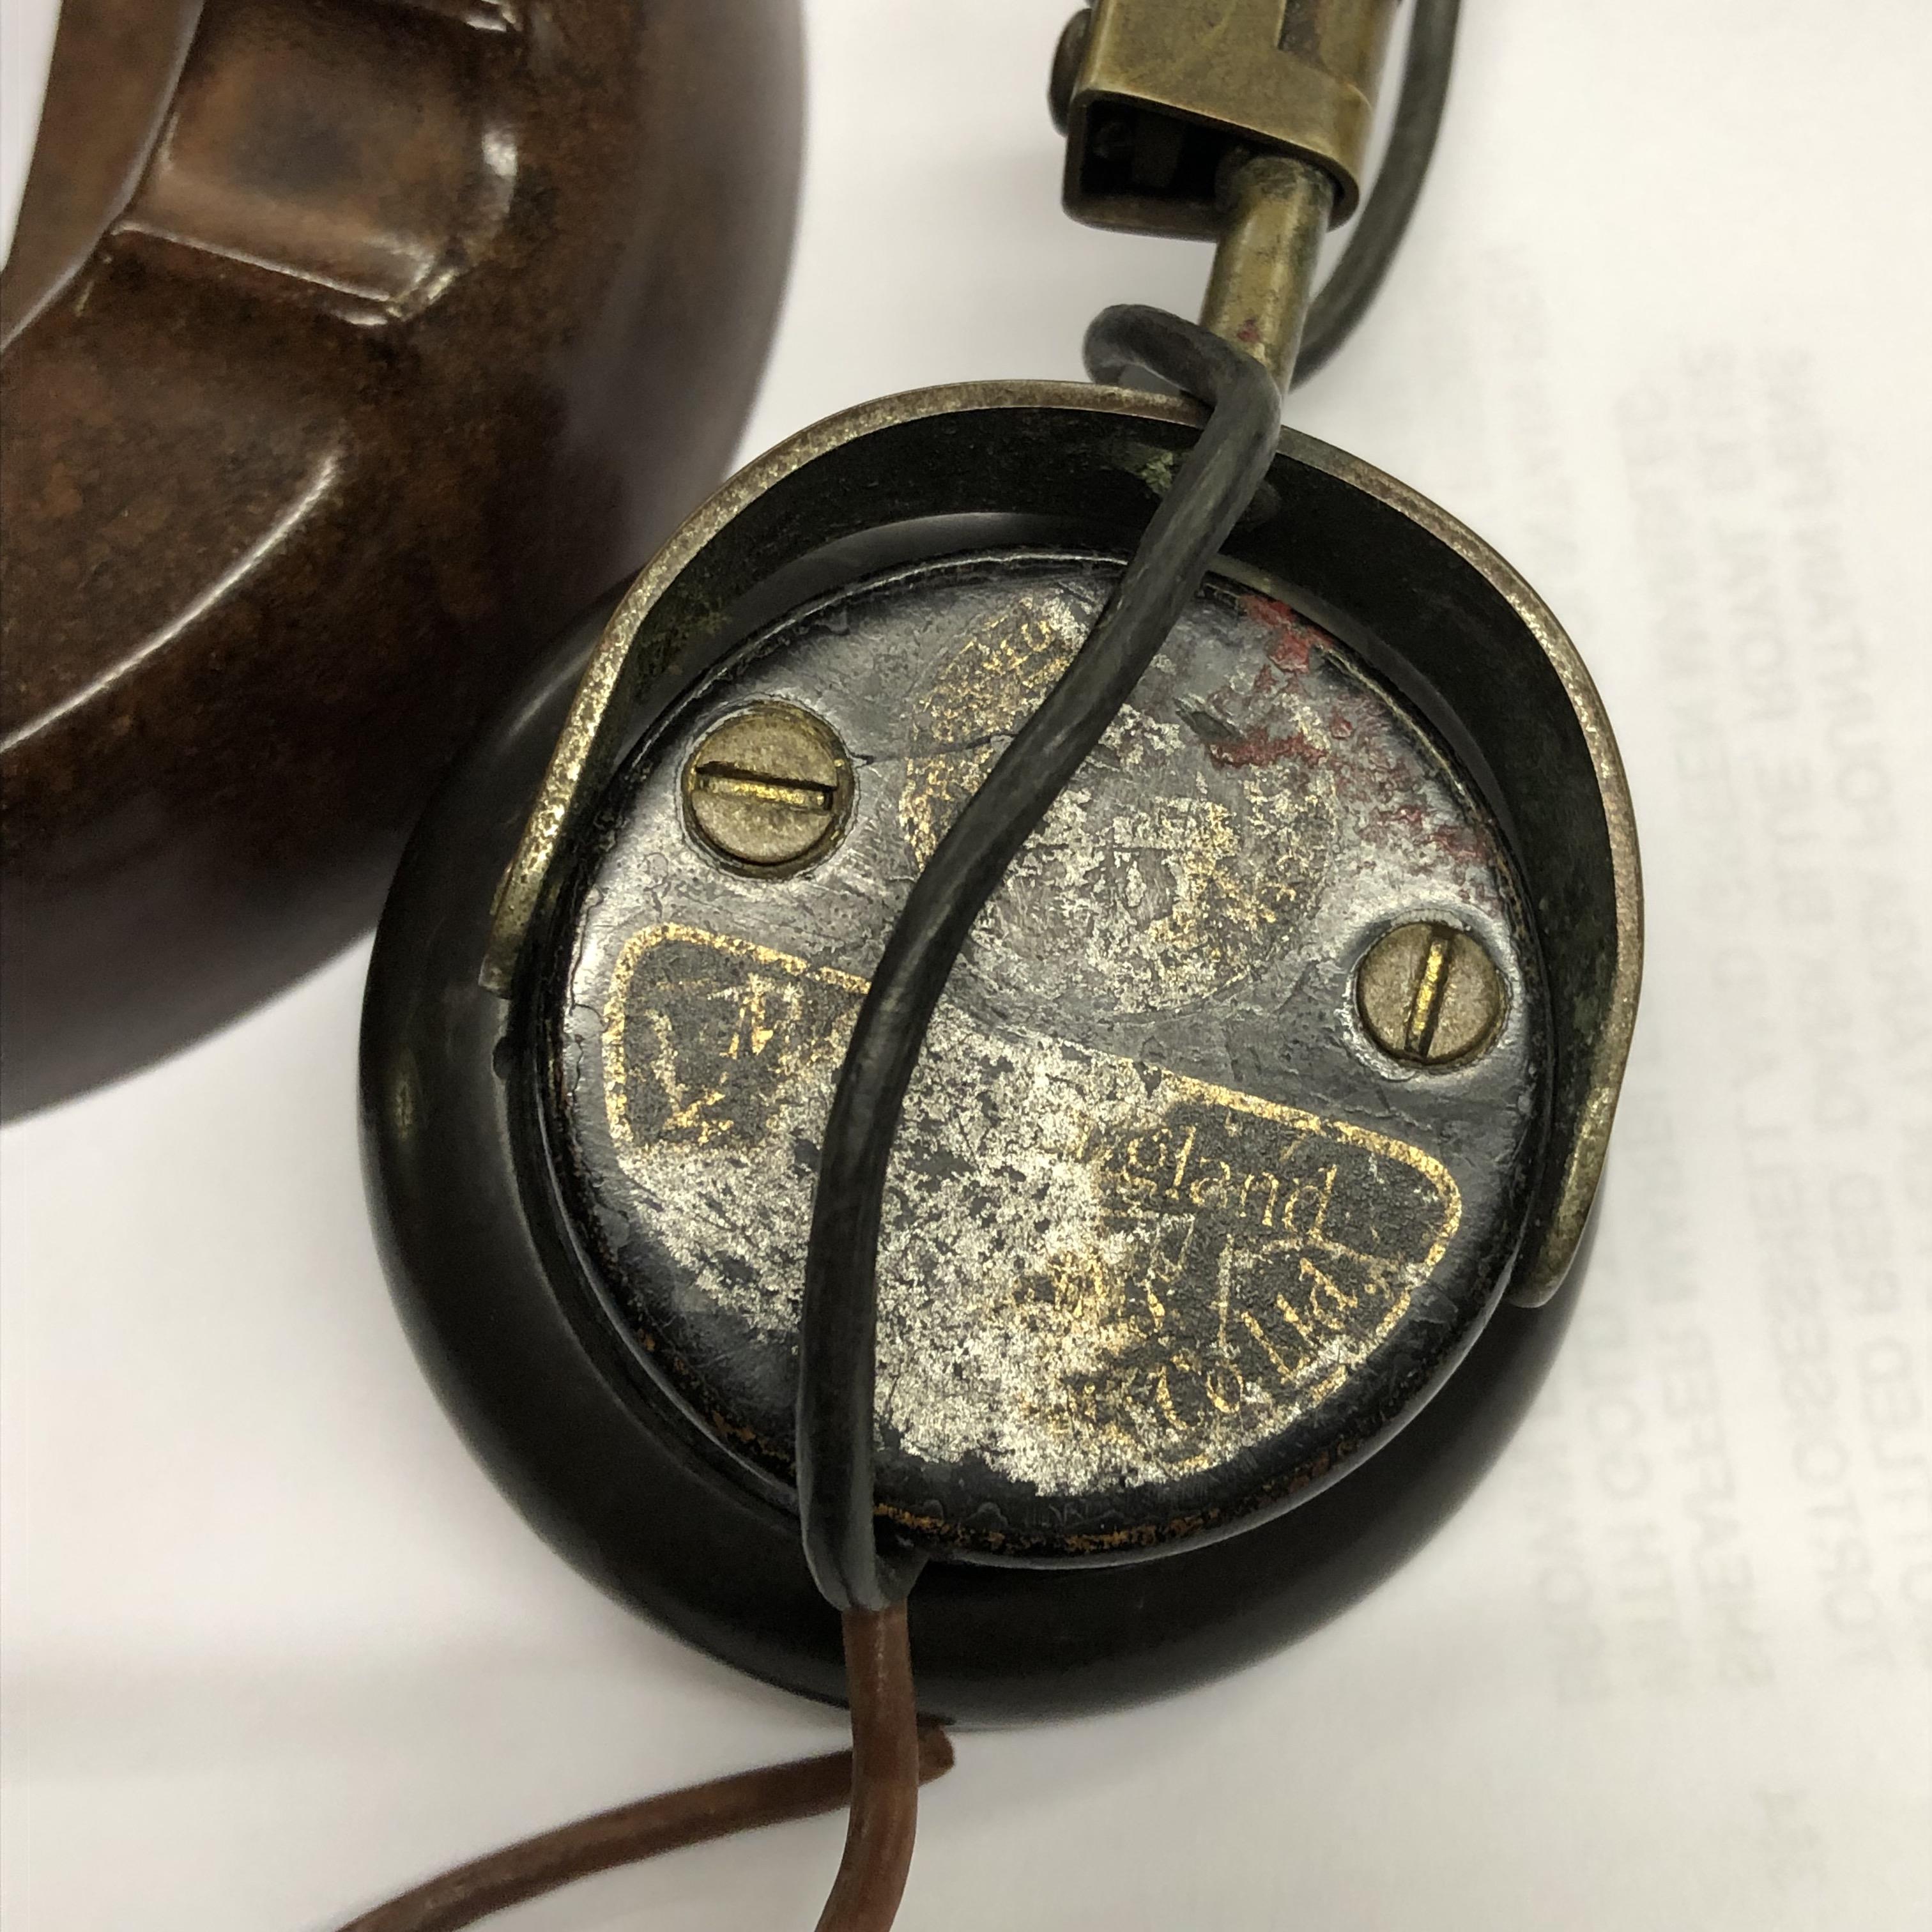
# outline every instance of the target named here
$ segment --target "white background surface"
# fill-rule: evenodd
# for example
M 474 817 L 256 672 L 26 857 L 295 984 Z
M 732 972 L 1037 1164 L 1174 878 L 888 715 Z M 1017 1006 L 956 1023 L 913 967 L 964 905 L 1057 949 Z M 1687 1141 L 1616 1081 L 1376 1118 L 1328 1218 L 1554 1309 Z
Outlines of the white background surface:
M 1407 250 L 1361 336 L 1292 406 L 1292 420 L 1412 482 L 1497 543 L 1566 620 L 1603 686 L 1636 791 L 1649 893 L 1649 973 L 1594 1270 L 1573 1336 L 1529 1424 L 1477 1498 L 1391 1585 L 1300 1648 L 1210 1689 L 1108 1718 L 962 1739 L 958 1771 L 928 1795 L 904 1928 L 979 1928 L 1923 1929 L 1932 1916 L 1932 1443 L 1927 1420 L 1932 1084 L 1928 708 L 1932 13 L 1918 0 L 1472 1 L 1437 170 Z M 19 1932 L 316 1932 L 442 1864 L 592 1807 L 838 1741 L 838 1718 L 740 1679 L 608 1604 L 542 1547 L 469 1459 L 423 1385 L 392 1317 L 364 1225 L 352 1117 L 360 948 L 250 1019 L 162 1068 L 4 1135 L 4 1918 Z M 868 394 L 958 376 L 1074 374 L 1084 322 L 1108 300 L 1197 303 L 1205 252 L 1079 230 L 1060 218 L 1043 76 L 1067 0 L 813 0 L 812 150 L 794 285 L 746 452 Z M 808 1925 L 836 1861 L 841 1827 L 825 1820 L 605 1876 L 495 1921 L 506 1932 Z M 22 76 L 46 0 L 8 0 L 6 186 L 18 193 Z

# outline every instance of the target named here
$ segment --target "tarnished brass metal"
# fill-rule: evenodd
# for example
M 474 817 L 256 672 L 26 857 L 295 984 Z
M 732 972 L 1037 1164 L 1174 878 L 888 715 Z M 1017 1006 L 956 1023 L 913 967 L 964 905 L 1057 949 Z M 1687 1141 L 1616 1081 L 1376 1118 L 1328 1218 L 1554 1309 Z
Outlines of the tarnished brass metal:
M 1357 974 L 1357 1000 L 1364 1025 L 1382 1050 L 1400 1061 L 1427 1066 L 1460 1066 L 1479 1056 L 1495 1041 L 1507 1011 L 1505 989 L 1496 967 L 1478 940 L 1457 927 L 1420 920 L 1400 926 L 1384 934 L 1362 959 Z
M 838 842 L 850 809 L 854 784 L 850 762 L 835 734 L 820 718 L 794 704 L 766 703 L 739 713 L 716 727 L 698 746 L 686 766 L 682 787 L 686 821 L 706 850 L 733 866 L 771 874 L 789 873 L 822 856 Z
M 1057 44 L 1049 77 L 1048 92 L 1049 110 L 1056 130 L 1064 135 L 1067 132 L 1070 107 L 1092 16 L 1092 8 L 1086 6 L 1071 17 Z
M 1555 1052 L 1550 1158 L 1532 1200 L 1511 1299 L 1533 1304 L 1556 1292 L 1574 1256 L 1596 1193 L 1634 1021 L 1642 952 L 1641 892 L 1634 819 L 1612 734 L 1587 670 L 1554 616 L 1510 566 L 1447 512 L 1366 464 L 1293 430 L 1283 430 L 1267 518 L 1236 531 L 1217 569 L 1250 569 L 1377 660 L 1382 636 L 1400 679 L 1413 675 L 1480 757 L 1520 839 L 1532 898 L 1544 909 Z M 811 427 L 744 470 L 685 524 L 629 589 L 595 649 L 496 897 L 480 980 L 490 991 L 508 994 L 569 844 L 583 827 L 625 752 L 640 698 L 660 682 L 686 682 L 738 625 L 788 607 L 767 602 L 776 573 L 804 569 L 868 532 L 965 516 L 1066 517 L 1070 503 L 1123 516 L 1165 485 L 1199 417 L 1190 403 L 1080 383 L 996 382 L 956 386 L 878 400 Z M 1406 617 L 1425 572 L 1431 587 L 1428 623 Z M 1323 546 L 1306 542 L 1312 519 L 1330 533 Z
M 1264 154 L 1229 170 L 1228 223 L 1216 253 L 1201 317 L 1204 326 L 1246 350 L 1267 367 L 1284 392 L 1292 374 L 1312 290 L 1316 259 L 1336 194 L 1332 177 L 1308 162 L 1286 156 Z
M 1334 182 L 1333 220 L 1346 220 L 1357 206 L 1394 0 L 1097 0 L 1080 41 L 1078 71 L 1065 93 L 1068 149 L 1064 194 L 1067 212 L 1090 225 L 1182 236 L 1214 238 L 1224 226 L 1216 190 L 1221 165 L 1234 148 L 1292 154 L 1322 168 Z

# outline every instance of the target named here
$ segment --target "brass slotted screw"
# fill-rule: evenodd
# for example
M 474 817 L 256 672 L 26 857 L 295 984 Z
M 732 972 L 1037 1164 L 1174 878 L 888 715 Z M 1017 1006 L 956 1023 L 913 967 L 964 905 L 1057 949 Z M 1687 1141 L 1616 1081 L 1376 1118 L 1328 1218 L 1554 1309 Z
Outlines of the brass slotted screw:
M 727 718 L 705 734 L 686 765 L 682 788 L 688 823 L 703 847 L 733 868 L 764 872 L 790 872 L 824 855 L 843 836 L 853 795 L 853 770 L 844 748 L 829 725 L 800 706 L 767 702 Z
M 1397 926 L 1381 938 L 1364 958 L 1357 972 L 1357 1002 L 1364 1025 L 1378 1046 L 1391 1057 L 1410 1064 L 1436 1068 L 1474 1059 L 1492 1044 L 1501 1028 L 1508 1000 L 1501 974 L 1483 945 L 1469 934 L 1440 922 L 1418 921 Z

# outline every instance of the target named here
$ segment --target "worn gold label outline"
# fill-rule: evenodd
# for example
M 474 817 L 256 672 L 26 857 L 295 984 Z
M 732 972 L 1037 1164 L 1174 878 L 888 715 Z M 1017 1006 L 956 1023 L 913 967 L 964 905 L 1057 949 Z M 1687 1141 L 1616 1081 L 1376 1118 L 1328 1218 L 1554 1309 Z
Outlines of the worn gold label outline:
M 1250 1314 L 1243 1320 L 1280 1378 L 1272 1399 L 1288 1405 L 1286 1415 L 1307 1415 L 1333 1396 L 1371 1352 L 1382 1347 L 1400 1326 L 1418 1290 L 1432 1277 L 1461 1226 L 1462 1205 L 1460 1188 L 1443 1163 L 1420 1148 L 1372 1129 L 1174 1072 L 1157 1064 L 1102 1053 L 1095 1058 L 1158 1078 L 1156 1113 L 1190 1106 L 1260 1120 L 1291 1133 L 1354 1145 L 1372 1158 L 1390 1160 L 1420 1177 L 1438 1202 L 1437 1231 L 1426 1252 L 1400 1264 L 1404 1279 L 1378 1323 L 1348 1337 L 1348 1359 L 1330 1358 L 1309 1382 L 1299 1379 L 1313 1361 L 1292 1371 L 1282 1363 Z M 602 1094 L 609 1132 L 621 1167 L 637 1185 L 649 1189 L 662 1181 L 652 1158 L 657 1142 L 640 1143 L 632 1125 L 626 1036 L 635 977 L 641 964 L 661 945 L 680 943 L 730 961 L 862 998 L 870 988 L 867 980 L 758 943 L 676 921 L 660 921 L 634 931 L 613 963 L 602 1013 Z M 1228 1451 L 1198 1432 L 1205 1415 L 1190 1423 L 1167 1402 L 1167 1420 L 1178 1432 L 1172 1451 L 1162 1454 L 1168 1477 L 1196 1473 Z M 675 1113 L 688 1108 L 693 1120 L 722 1092 L 706 1088 L 670 1096 Z M 1317 1244 L 1336 1256 L 1378 1264 L 1383 1259 L 1331 1240 Z M 1124 1386 L 1121 1399 L 1132 1406 L 1147 1398 L 1146 1391 Z M 1292 1323 L 1312 1351 L 1322 1345 L 1298 1321 Z M 1085 1426 L 1105 1436 L 1108 1424 L 1097 1414 Z M 1177 1354 L 1166 1368 L 1189 1372 L 1189 1362 Z
M 668 920 L 641 928 L 628 939 L 614 964 L 602 1018 L 602 1078 L 607 1121 L 625 1166 L 638 1178 L 632 1163 L 644 1157 L 630 1126 L 626 1096 L 628 1072 L 623 1036 L 632 981 L 645 953 L 667 941 L 690 944 L 836 988 L 863 998 L 871 991 L 868 980 L 754 942 Z M 1444 1204 L 1444 1228 L 1418 1268 L 1424 1280 L 1438 1267 L 1461 1223 L 1461 1192 L 1444 1165 L 1424 1150 L 1370 1129 L 1197 1078 L 1152 1063 L 1127 1062 L 1135 1067 L 1154 1072 L 1176 1089 L 1176 1096 L 1244 1113 L 1306 1132 L 1329 1134 L 1408 1166 L 1428 1180 Z

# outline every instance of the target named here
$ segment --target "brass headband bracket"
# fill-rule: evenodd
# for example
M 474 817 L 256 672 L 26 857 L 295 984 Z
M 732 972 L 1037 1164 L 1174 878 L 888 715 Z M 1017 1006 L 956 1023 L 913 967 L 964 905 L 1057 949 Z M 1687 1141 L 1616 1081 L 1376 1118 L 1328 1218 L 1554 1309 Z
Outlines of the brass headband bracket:
M 1099 0 L 1070 22 L 1054 67 L 1054 110 L 1069 137 L 1064 195 L 1067 213 L 1087 224 L 1150 234 L 1218 239 L 1227 222 L 1224 164 L 1236 152 L 1287 156 L 1318 166 L 1334 182 L 1330 224 L 1346 221 L 1358 204 L 1379 79 L 1397 0 Z

